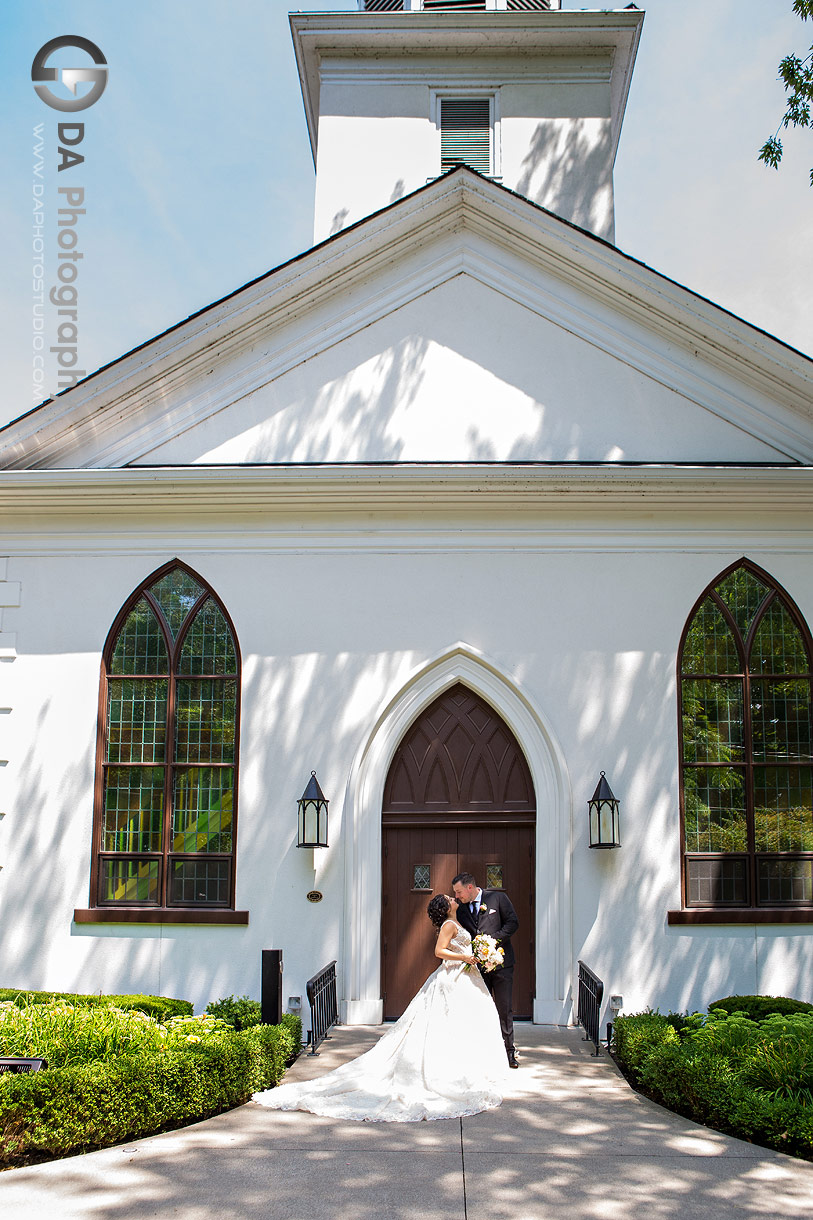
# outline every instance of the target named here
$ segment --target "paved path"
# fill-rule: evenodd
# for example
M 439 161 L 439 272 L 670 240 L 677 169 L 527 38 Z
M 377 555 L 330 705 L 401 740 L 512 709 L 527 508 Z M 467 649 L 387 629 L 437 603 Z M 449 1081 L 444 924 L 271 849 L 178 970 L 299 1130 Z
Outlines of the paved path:
M 0 1172 L 0 1216 L 5 1220 L 167 1220 L 478 1220 L 740 1220 L 744 1218 L 809 1220 L 813 1213 L 813 1165 L 715 1133 L 675 1116 L 632 1092 L 605 1055 L 596 1060 L 576 1030 L 522 1025 L 517 1029 L 522 1058 L 509 1096 L 500 1109 L 466 1119 L 412 1124 L 366 1124 L 320 1118 L 304 1113 L 273 1112 L 251 1104 L 184 1130 L 37 1167 Z M 289 1078 L 316 1076 L 364 1050 L 379 1036 L 379 1029 L 338 1029 L 317 1058 L 301 1057 Z

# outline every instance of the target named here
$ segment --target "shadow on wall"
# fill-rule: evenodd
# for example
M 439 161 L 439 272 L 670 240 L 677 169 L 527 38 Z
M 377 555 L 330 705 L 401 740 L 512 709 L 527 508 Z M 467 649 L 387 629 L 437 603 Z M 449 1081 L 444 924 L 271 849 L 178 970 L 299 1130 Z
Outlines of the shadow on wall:
M 251 929 L 244 943 L 253 955 L 259 936 L 266 946 L 313 945 L 312 973 L 341 953 L 343 888 L 342 803 L 350 765 L 382 704 L 401 688 L 425 656 L 459 638 L 496 655 L 507 672 L 537 698 L 566 750 L 574 788 L 574 952 L 605 980 L 607 993 L 639 988 L 640 1006 L 700 1007 L 746 976 L 757 990 L 754 929 L 667 929 L 666 910 L 678 903 L 680 854 L 678 805 L 675 652 L 663 649 L 664 639 L 676 644 L 695 597 L 706 582 L 686 591 L 685 606 L 675 605 L 673 582 L 652 583 L 609 622 L 566 580 L 545 584 L 541 566 L 539 599 L 519 598 L 510 610 L 517 645 L 504 641 L 505 609 L 483 598 L 481 575 L 465 554 L 419 559 L 429 584 L 410 579 L 410 556 L 373 554 L 346 579 L 346 557 L 336 552 L 314 562 L 290 556 L 272 605 L 249 624 L 234 620 L 244 653 L 237 905 L 251 907 Z M 2 985 L 107 990 L 160 990 L 162 959 L 177 993 L 197 1001 L 254 989 L 256 975 L 243 979 L 225 930 L 196 930 L 195 937 L 212 952 L 191 953 L 192 937 L 158 929 L 95 929 L 66 959 L 63 948 L 74 906 L 87 901 L 90 856 L 96 699 L 91 693 L 80 710 L 82 748 L 56 778 L 34 746 L 21 762 L 18 802 L 5 819 L 14 865 L 0 875 L 3 898 L 31 916 L 17 919 L 3 932 L 7 972 Z M 330 850 L 320 862 L 320 885 L 331 900 L 315 907 L 304 898 L 313 880 L 312 858 L 295 847 L 296 802 L 313 768 L 330 800 Z M 621 801 L 621 851 L 602 853 L 587 848 L 586 806 L 602 767 Z M 77 719 L 70 682 L 63 682 L 42 702 L 31 740 L 58 740 L 58 726 Z M 804 962 L 785 940 L 774 952 L 771 982 L 783 971 L 792 994 Z M 499 555 L 490 570 L 496 587 L 509 588 L 513 559 Z M 225 577 L 217 587 L 232 612 L 238 610 Z M 637 561 L 642 582 L 650 562 L 644 554 Z M 261 562 L 253 572 L 255 586 L 265 578 Z M 235 557 L 233 580 L 244 570 Z M 538 640 L 530 652 L 520 642 Z M 104 942 L 117 938 L 115 953 Z
M 344 208 L 338 211 L 333 217 L 330 228 L 330 236 L 333 236 L 343 228 L 350 209 Z
M 537 124 L 529 150 L 523 160 L 516 190 L 552 212 L 590 231 L 605 235 L 612 241 L 612 177 L 608 171 L 611 134 L 608 120 L 579 118 L 557 123 L 551 119 Z
M 670 590 L 649 589 L 641 622 L 630 621 L 617 653 L 600 652 L 599 622 L 584 624 L 584 653 L 562 656 L 549 671 L 557 690 L 569 692 L 570 714 L 577 722 L 576 744 L 568 763 L 582 757 L 584 774 L 574 773 L 574 961 L 580 958 L 605 981 L 605 1003 L 611 993 L 624 995 L 626 1012 L 652 1007 L 699 1010 L 725 994 L 761 992 L 810 998 L 810 956 L 802 939 L 810 931 L 802 926 L 780 930 L 743 925 L 667 926 L 667 911 L 680 906 L 680 842 L 677 698 L 675 672 L 677 642 L 697 591 L 688 589 L 684 607 L 674 607 Z M 588 848 L 587 805 L 601 768 L 605 770 L 614 792 L 621 802 L 621 848 L 610 852 Z M 633 650 L 648 638 L 648 623 L 668 624 L 676 653 Z M 630 741 L 647 745 L 630 750 Z
M 12 848 L 8 868 L 2 875 L 4 905 L 8 908 L 10 892 L 16 894 L 15 905 L 26 914 L 4 929 L 4 973 L 0 986 L 91 992 L 118 990 L 113 974 L 131 979 L 133 992 L 156 990 L 155 958 L 149 941 L 160 937 L 159 929 L 142 929 L 141 939 L 122 946 L 122 957 L 114 964 L 94 963 L 92 944 L 75 954 L 65 954 L 65 936 L 71 929 L 74 907 L 87 904 L 89 882 L 95 741 L 95 699 L 89 723 L 86 746 L 69 766 L 59 762 L 59 774 L 54 778 L 54 759 L 43 758 L 36 748 L 38 740 L 59 740 L 61 735 L 48 721 L 81 715 L 71 703 L 71 685 L 54 683 L 65 692 L 65 700 L 48 696 L 39 708 L 30 750 L 21 759 L 14 806 L 8 810 L 6 831 Z
M 381 455 L 381 460 L 398 461 L 403 447 L 391 432 L 391 413 L 371 410 L 371 401 L 390 403 L 398 402 L 402 410 L 407 410 L 419 398 L 424 378 L 423 364 L 431 341 L 425 336 L 411 336 L 395 348 L 382 353 L 375 359 L 371 379 L 361 378 L 358 388 L 348 387 L 347 376 L 334 378 L 321 389 L 314 399 L 278 409 L 273 414 L 275 419 L 274 450 L 289 455 L 289 461 L 323 462 L 333 460 L 332 451 L 337 433 L 347 438 L 342 461 L 362 461 L 372 452 Z M 268 442 L 261 424 L 255 439 L 249 442 L 244 461 L 267 461 Z M 268 417 L 259 403 L 262 421 Z M 352 368 L 346 371 L 351 380 Z
M 306 364 L 296 382 L 284 379 L 232 407 L 239 429 L 233 440 L 211 446 L 204 431 L 199 441 L 207 460 L 260 462 L 284 458 L 292 462 L 440 460 L 498 461 L 545 460 L 619 460 L 628 455 L 624 445 L 629 432 L 636 437 L 637 449 L 661 453 L 661 416 L 652 409 L 652 382 L 621 371 L 625 415 L 623 429 L 612 425 L 597 405 L 592 374 L 585 377 L 585 361 L 592 358 L 582 342 L 568 334 L 558 345 L 558 362 L 541 358 L 531 342 L 520 350 L 491 335 L 484 341 L 448 309 L 429 329 L 417 318 L 409 335 L 375 352 L 372 339 L 361 354 L 355 346 L 332 349 L 340 364 L 329 381 L 317 385 Z M 530 320 L 531 336 L 547 323 Z M 494 403 L 498 396 L 503 401 L 499 418 L 495 417 Z M 439 391 L 439 379 L 445 376 L 448 387 L 444 394 Z

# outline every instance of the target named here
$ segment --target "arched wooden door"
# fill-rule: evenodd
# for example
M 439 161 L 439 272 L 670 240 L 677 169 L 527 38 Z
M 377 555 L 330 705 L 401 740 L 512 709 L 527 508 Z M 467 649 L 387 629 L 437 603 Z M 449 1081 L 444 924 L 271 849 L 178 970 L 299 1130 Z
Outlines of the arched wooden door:
M 515 907 L 521 924 L 512 941 L 516 955 L 513 1000 L 515 1017 L 532 1018 L 534 989 L 534 878 L 536 802 L 530 771 L 515 736 L 491 706 L 460 683 L 436 699 L 412 725 L 397 750 L 386 779 L 383 808 L 382 976 L 385 1020 L 397 1018 L 438 963 L 434 955 L 435 934 L 425 912 L 431 894 L 450 891 L 453 876 L 460 871 L 470 871 L 484 888 L 505 888 Z

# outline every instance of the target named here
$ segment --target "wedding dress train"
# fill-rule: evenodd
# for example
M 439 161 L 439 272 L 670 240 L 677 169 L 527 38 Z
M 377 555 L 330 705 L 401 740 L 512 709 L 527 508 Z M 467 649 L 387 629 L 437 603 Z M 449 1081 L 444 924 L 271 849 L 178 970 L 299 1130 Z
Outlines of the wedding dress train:
M 497 1010 L 476 966 L 446 960 L 425 982 L 404 1013 L 371 1050 L 318 1079 L 282 1085 L 254 1095 L 253 1100 L 272 1109 L 308 1111 L 318 1115 L 346 1119 L 385 1122 L 406 1122 L 461 1117 L 499 1106 L 509 1077 Z M 471 938 L 466 930 L 458 927 L 448 947 L 459 953 L 471 952 Z

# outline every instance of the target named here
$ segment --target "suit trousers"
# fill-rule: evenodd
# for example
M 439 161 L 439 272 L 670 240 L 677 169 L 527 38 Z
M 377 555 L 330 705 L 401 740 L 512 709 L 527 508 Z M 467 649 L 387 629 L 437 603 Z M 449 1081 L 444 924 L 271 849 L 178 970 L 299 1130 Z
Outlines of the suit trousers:
M 483 977 L 487 987 L 492 996 L 499 1015 L 501 1031 L 507 1054 L 511 1057 L 515 1051 L 512 1000 L 514 965 L 483 974 Z

